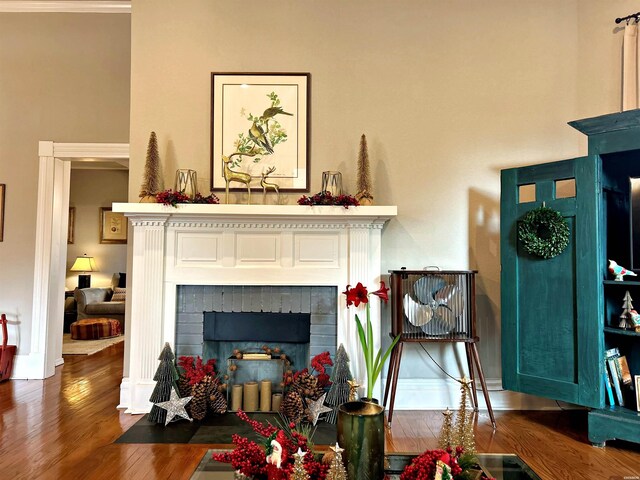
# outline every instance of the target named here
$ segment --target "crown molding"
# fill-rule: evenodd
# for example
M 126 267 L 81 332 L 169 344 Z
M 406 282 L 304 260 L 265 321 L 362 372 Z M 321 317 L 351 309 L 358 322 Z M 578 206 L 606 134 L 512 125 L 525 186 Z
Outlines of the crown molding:
M 117 13 L 131 14 L 131 0 L 126 0 L 121 1 L 115 0 L 78 0 L 74 1 L 52 0 L 48 1 L 40 0 L 0 0 L 0 13 L 110 13 L 108 14 Z

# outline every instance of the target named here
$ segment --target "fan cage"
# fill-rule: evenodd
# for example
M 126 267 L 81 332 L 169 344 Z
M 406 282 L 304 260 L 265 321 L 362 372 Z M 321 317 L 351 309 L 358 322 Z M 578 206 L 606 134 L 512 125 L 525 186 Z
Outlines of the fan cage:
M 475 271 L 403 270 L 389 270 L 392 299 L 392 336 L 400 335 L 403 341 L 472 341 L 475 337 Z

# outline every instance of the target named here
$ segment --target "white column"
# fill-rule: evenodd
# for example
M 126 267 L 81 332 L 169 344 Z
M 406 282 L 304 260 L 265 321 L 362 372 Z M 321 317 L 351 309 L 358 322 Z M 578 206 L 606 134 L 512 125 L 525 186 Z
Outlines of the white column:
M 165 225 L 169 215 L 158 215 L 148 216 L 130 215 L 132 230 L 133 253 L 130 292 L 127 296 L 131 304 L 131 314 L 126 327 L 130 332 L 130 342 L 129 377 L 122 380 L 121 395 L 129 398 L 121 398 L 121 406 L 127 407 L 127 413 L 147 413 L 151 406 L 149 399 L 155 385 L 153 380 L 158 364 L 158 357 L 163 347 L 163 307 L 165 240 Z
M 353 288 L 359 281 L 370 291 L 377 290 L 379 285 L 381 262 L 380 249 L 382 224 L 370 224 L 352 225 L 349 229 L 349 247 L 348 282 Z M 355 316 L 357 312 L 363 327 L 366 321 L 366 312 L 365 308 L 346 307 L 345 295 L 340 295 L 340 314 L 345 321 L 339 320 L 340 332 L 346 340 L 344 344 L 349 355 L 351 367 L 355 377 L 362 386 L 359 393 L 366 396 L 366 371 L 356 325 Z M 379 303 L 375 297 L 370 304 L 370 312 L 374 338 L 374 352 L 380 348 L 381 340 Z M 374 388 L 373 394 L 374 398 L 381 399 L 380 379 Z M 339 287 L 339 293 L 343 291 Z

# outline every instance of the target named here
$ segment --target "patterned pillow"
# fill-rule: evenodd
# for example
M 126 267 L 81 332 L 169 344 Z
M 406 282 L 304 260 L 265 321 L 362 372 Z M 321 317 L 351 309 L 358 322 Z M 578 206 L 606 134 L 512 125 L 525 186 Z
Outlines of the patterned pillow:
M 116 287 L 112 296 L 111 299 L 112 302 L 122 302 L 126 301 L 126 288 L 124 288 Z

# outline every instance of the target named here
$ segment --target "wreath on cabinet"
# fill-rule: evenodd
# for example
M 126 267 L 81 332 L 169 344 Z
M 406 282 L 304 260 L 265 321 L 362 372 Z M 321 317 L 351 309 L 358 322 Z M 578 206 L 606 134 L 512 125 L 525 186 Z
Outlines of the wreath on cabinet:
M 570 230 L 568 225 L 561 213 L 543 205 L 540 207 L 530 211 L 522 217 L 519 223 L 518 230 L 518 237 L 527 253 L 546 259 L 552 258 L 563 252 L 568 245 L 570 234 Z

